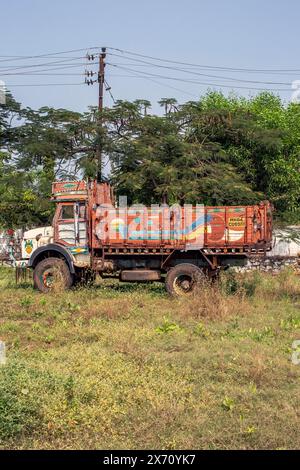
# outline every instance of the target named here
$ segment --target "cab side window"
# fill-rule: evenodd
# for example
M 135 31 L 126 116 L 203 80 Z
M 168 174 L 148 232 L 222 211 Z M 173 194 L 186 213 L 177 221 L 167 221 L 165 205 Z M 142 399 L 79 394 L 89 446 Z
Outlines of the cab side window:
M 70 219 L 74 219 L 74 212 L 73 205 L 63 205 L 61 209 L 60 215 L 60 219 L 65 220 Z

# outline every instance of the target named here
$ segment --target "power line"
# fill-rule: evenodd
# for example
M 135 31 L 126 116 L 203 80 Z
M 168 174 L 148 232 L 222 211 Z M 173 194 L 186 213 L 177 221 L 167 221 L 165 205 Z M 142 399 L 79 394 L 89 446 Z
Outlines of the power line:
M 0 76 L 82 76 L 85 74 L 81 73 L 48 73 L 30 72 L 22 72 L 20 73 L 10 73 L 0 74 Z
M 158 81 L 148 77 L 145 77 L 145 79 L 150 81 L 161 86 L 166 87 L 169 89 L 172 89 L 181 93 L 186 94 L 186 95 L 194 98 L 198 98 L 198 95 L 190 93 L 185 90 L 180 89 L 169 84 L 162 83 Z
M 96 50 L 101 48 L 99 47 L 89 47 L 85 48 L 75 49 L 72 50 L 62 51 L 50 53 L 45 54 L 21 56 L 0 56 L 1 57 L 13 57 L 12 59 L 10 58 L 1 59 L 0 62 L 5 62 L 15 60 L 22 60 L 35 59 L 49 57 L 59 55 L 72 53 L 85 51 L 90 50 Z
M 23 87 L 37 87 L 60 86 L 74 86 L 83 85 L 84 83 L 85 82 L 82 82 L 78 83 L 52 83 L 40 84 L 42 83 L 34 84 L 6 84 L 6 88 Z
M 262 72 L 266 73 L 271 72 L 300 72 L 300 69 L 282 69 L 284 68 L 276 69 L 260 69 L 244 68 L 240 68 L 221 66 L 214 66 L 185 62 L 178 61 L 150 56 L 133 52 L 126 50 L 110 47 L 106 48 L 117 51 L 123 54 L 128 54 L 139 57 L 153 60 L 157 61 L 190 66 L 195 67 L 199 67 L 211 69 L 218 69 L 231 71 L 248 72 L 256 72 L 260 73 Z
M 153 64 L 149 65 L 141 63 L 132 63 L 134 62 L 126 63 L 123 62 L 119 64 L 125 66 L 143 67 L 146 68 L 152 67 L 154 67 L 157 65 Z M 290 76 L 295 74 L 295 70 L 292 74 L 292 72 L 272 72 L 266 73 L 268 72 L 263 72 L 264 75 L 286 76 Z M 195 69 L 188 66 L 187 66 L 182 65 L 183 68 L 173 68 L 176 70 L 185 70 L 194 71 Z M 254 75 L 257 72 L 246 72 Z M 241 73 L 246 73 L 244 72 L 238 72 Z M 297 73 L 300 73 L 300 69 L 299 72 Z M 201 70 L 201 68 L 198 69 Z
M 153 78 L 136 75 L 133 73 L 130 75 L 119 75 L 111 74 L 108 76 L 113 77 L 128 78 L 132 78 L 145 79 L 161 86 L 166 87 L 169 89 L 172 89 L 179 92 L 187 95 L 193 98 L 198 98 L 198 95 L 191 93 L 187 91 L 173 86 L 169 84 L 159 82 L 158 80 L 154 80 Z
M 216 75 L 206 74 L 192 71 L 176 67 L 162 65 L 154 64 L 138 59 L 134 59 L 136 60 L 150 66 L 161 68 L 165 69 L 178 71 L 189 74 L 199 76 L 224 80 L 245 83 L 261 84 L 274 85 L 290 85 L 290 82 L 277 82 L 267 81 L 253 80 L 241 79 L 232 77 L 228 77 Z M 111 54 L 110 52 L 110 55 L 118 57 L 122 57 L 122 56 L 115 54 Z
M 266 90 L 273 91 L 291 91 L 291 89 L 277 88 L 269 88 L 249 87 L 237 85 L 229 85 L 221 83 L 216 83 L 206 82 L 194 80 L 188 80 L 177 77 L 173 77 L 155 74 L 148 72 L 139 71 L 135 70 L 115 64 L 107 62 L 107 64 L 113 67 L 116 67 L 123 70 L 136 73 L 142 76 L 158 78 L 170 80 L 179 81 L 184 83 L 195 84 L 199 84 L 209 86 L 217 86 L 219 87 L 232 88 L 254 90 L 262 91 Z
M 65 59 L 57 61 L 38 64 L 32 64 L 28 65 L 12 66 L 9 67 L 5 66 L 0 66 L 0 70 L 1 68 L 3 72 L 17 70 L 24 69 L 37 68 L 45 66 L 50 66 L 59 64 L 66 65 L 72 65 L 74 64 L 69 64 Z M 72 61 L 82 59 L 85 57 L 81 56 L 71 59 L 68 60 Z
M 195 63 L 181 61 L 162 58 L 134 52 L 118 48 L 110 47 L 106 48 L 118 52 L 122 54 L 128 54 L 132 56 L 149 59 L 152 60 L 162 62 L 175 64 L 193 67 L 204 68 L 215 70 L 223 70 L 239 72 L 269 73 L 277 72 L 275 73 L 288 72 L 292 73 L 296 72 L 300 72 L 300 69 L 290 68 L 271 68 L 265 69 L 257 68 L 237 67 L 219 66 Z M 0 61 L 1 62 L 8 62 L 22 60 L 37 59 L 41 58 L 52 57 L 58 55 L 68 54 L 90 50 L 100 50 L 102 46 L 95 46 L 93 47 L 89 47 L 48 53 L 44 54 L 32 55 L 0 55 L 0 57 L 4 57 Z
M 176 81 L 188 84 L 194 84 L 213 87 L 262 91 L 265 90 L 281 92 L 286 91 L 291 91 L 291 88 L 279 88 L 279 86 L 291 86 L 290 82 L 283 81 L 257 80 L 220 75 L 209 73 L 214 70 L 235 72 L 268 73 L 296 72 L 300 70 L 294 69 L 262 69 L 240 68 L 213 66 L 184 62 L 156 57 L 115 48 L 109 47 L 108 49 L 118 53 L 108 52 L 113 57 L 119 58 L 129 61 L 130 67 L 123 63 L 106 63 L 109 65 L 129 73 L 132 78 L 143 78 L 161 86 L 166 86 L 180 92 L 195 96 L 188 92 L 167 84 L 162 83 L 155 79 L 166 81 Z M 87 65 L 87 63 L 82 61 L 86 56 L 74 56 L 74 53 L 79 52 L 86 51 L 86 49 L 74 49 L 74 50 L 54 52 L 46 54 L 22 56 L 0 56 L 6 59 L 0 59 L 0 62 L 10 62 L 25 59 L 35 60 L 35 63 L 17 65 L 13 64 L 5 65 L 0 65 L 0 76 L 78 76 L 83 75 L 79 72 L 68 72 L 69 69 L 75 69 Z M 190 79 L 176 74 L 168 75 L 157 73 L 153 73 L 147 70 L 137 70 L 138 67 L 151 67 L 167 70 L 171 70 L 177 73 L 184 74 L 188 74 L 195 78 Z M 37 84 L 21 84 L 9 85 L 12 87 L 21 86 L 56 86 L 79 85 L 82 83 L 41 83 Z M 53 58 L 56 56 L 60 56 L 59 60 L 49 61 L 36 63 L 37 60 L 49 57 Z M 99 61 L 94 61 L 98 57 L 98 53 L 89 55 L 93 58 L 93 62 L 89 65 L 99 65 Z M 263 87 L 255 86 L 242 86 L 243 83 L 253 85 L 267 85 Z M 197 80 L 196 77 L 202 77 L 210 80 Z M 88 50 L 99 50 L 99 47 L 93 47 Z M 110 92 L 110 86 L 106 83 L 108 90 Z M 205 73 L 198 71 L 203 68 Z M 73 54 L 73 56 L 63 56 L 68 54 Z M 90 72 L 91 76 L 96 72 Z M 172 65 L 180 65 L 180 67 Z
M 146 64 L 148 63 L 143 63 L 131 62 L 127 63 L 122 62 L 120 65 L 127 66 L 142 67 L 146 68 L 149 67 L 154 67 L 157 65 L 153 63 Z M 293 74 L 298 71 L 288 72 L 275 72 L 277 71 L 271 72 L 272 71 L 268 72 L 262 72 L 263 75 L 287 76 L 291 76 Z M 198 68 L 186 65 L 182 65 L 179 70 L 183 68 L 186 70 L 193 71 L 198 70 L 196 69 L 202 70 L 201 66 L 197 67 Z M 253 70 L 254 71 L 249 71 L 246 73 L 254 74 L 258 73 Z M 116 53 L 114 54 L 109 53 L 109 55 L 117 57 Z M 241 71 L 237 71 L 236 72 L 241 73 L 245 73 L 247 72 Z M 122 56 L 118 56 L 122 58 L 126 58 Z M 203 69 L 205 71 L 208 69 L 204 68 Z M 210 69 L 208 70 L 214 70 L 214 68 Z M 131 58 L 130 58 L 132 60 L 136 60 Z M 226 70 L 223 72 L 227 72 Z M 234 70 L 231 72 L 235 72 Z
M 6 73 L 2 73 L 0 69 L 0 76 L 7 76 L 30 75 L 37 75 L 41 73 L 39 72 L 51 72 L 57 70 L 59 71 L 64 70 L 79 68 L 85 67 L 87 63 L 80 63 L 80 64 L 64 66 L 54 67 L 44 69 L 40 69 L 37 71 L 34 70 L 29 72 L 26 71 L 22 72 Z M 93 63 L 95 64 L 90 64 L 93 65 L 98 65 L 98 63 Z

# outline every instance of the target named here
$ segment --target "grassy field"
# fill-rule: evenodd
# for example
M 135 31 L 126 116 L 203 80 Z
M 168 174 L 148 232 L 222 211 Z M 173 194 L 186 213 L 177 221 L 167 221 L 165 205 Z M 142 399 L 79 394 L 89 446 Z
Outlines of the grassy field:
M 182 300 L 169 299 L 161 284 L 120 284 L 112 280 L 100 281 L 95 287 L 48 295 L 35 292 L 29 283 L 16 286 L 11 270 L 2 268 L 0 272 L 0 340 L 5 341 L 7 349 L 7 364 L 0 367 L 0 447 L 14 449 L 127 449 L 146 448 L 173 449 L 187 448 L 194 449 L 281 449 L 300 448 L 300 367 L 291 363 L 292 342 L 300 337 L 300 278 L 287 271 L 276 277 L 256 274 L 238 278 L 229 274 L 217 286 L 203 285 L 195 297 Z

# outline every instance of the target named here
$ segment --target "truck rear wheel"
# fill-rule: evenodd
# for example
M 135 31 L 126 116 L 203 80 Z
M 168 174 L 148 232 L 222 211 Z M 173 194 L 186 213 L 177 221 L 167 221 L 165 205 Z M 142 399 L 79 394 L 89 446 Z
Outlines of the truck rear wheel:
M 190 294 L 195 291 L 197 287 L 204 278 L 204 274 L 202 270 L 198 267 L 192 264 L 186 263 L 181 263 L 170 269 L 167 274 L 166 279 L 166 289 L 169 294 L 173 296 L 184 296 Z
M 68 289 L 72 286 L 73 282 L 73 278 L 66 263 L 61 259 L 53 257 L 49 257 L 44 259 L 38 263 L 34 270 L 33 276 L 34 282 L 34 287 L 44 293 L 47 293 L 51 291 Z

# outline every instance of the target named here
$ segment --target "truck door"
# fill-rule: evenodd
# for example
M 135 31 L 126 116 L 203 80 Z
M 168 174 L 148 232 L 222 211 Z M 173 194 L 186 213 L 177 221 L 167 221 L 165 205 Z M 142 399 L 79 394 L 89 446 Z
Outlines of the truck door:
M 54 220 L 55 230 L 55 238 L 57 242 L 70 246 L 85 246 L 87 243 L 86 211 L 85 203 L 80 202 L 70 203 L 63 203 L 59 206 L 57 215 L 56 215 Z
M 78 202 L 74 204 L 74 211 L 75 219 L 74 223 L 75 227 L 75 237 L 76 245 L 79 246 L 86 246 L 87 244 L 87 226 L 86 211 L 86 207 L 85 203 L 79 202 Z

